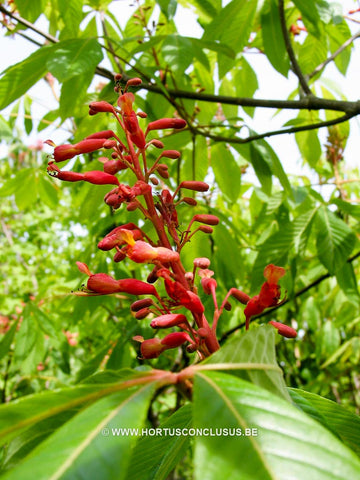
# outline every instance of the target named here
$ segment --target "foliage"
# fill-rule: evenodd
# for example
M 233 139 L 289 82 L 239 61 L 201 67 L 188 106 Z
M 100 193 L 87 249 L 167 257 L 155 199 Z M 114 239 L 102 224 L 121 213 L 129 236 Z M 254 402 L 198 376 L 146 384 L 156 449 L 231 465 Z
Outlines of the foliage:
M 360 320 L 359 311 L 359 168 L 351 166 L 345 147 L 360 105 L 346 99 L 342 91 L 326 80 L 328 63 L 346 76 L 357 36 L 350 29 L 359 12 L 343 12 L 340 3 L 329 1 L 242 1 L 190 1 L 136 0 L 129 21 L 122 23 L 115 2 L 105 0 L 35 1 L 0 2 L 4 29 L 18 41 L 22 35 L 34 42 L 34 53 L 5 70 L 0 79 L 0 133 L 8 148 L 1 162 L 1 238 L 0 356 L 2 403 L 0 410 L 1 470 L 4 478 L 75 478 L 79 477 L 147 479 L 186 478 L 290 478 L 339 479 L 360 478 L 359 397 Z M 220 348 L 202 362 L 183 345 L 149 359 L 133 338 L 154 336 L 148 319 L 138 320 L 128 306 L 136 299 L 123 289 L 108 295 L 89 295 L 82 285 L 85 267 L 76 268 L 77 261 L 116 279 L 146 280 L 154 266 L 125 260 L 115 264 L 109 251 L 100 252 L 96 245 L 118 226 L 133 222 L 140 226 L 147 239 L 155 235 L 150 220 L 144 221 L 144 209 L 112 208 L 102 200 L 114 186 L 84 183 L 110 159 L 111 150 L 83 150 L 61 170 L 44 154 L 42 142 L 28 147 L 21 140 L 31 133 L 44 140 L 66 130 L 68 144 L 77 145 L 94 132 L 113 130 L 122 143 L 131 132 L 108 113 L 88 116 L 88 103 L 107 102 L 113 106 L 127 83 L 128 91 L 136 94 L 135 107 L 147 113 L 148 119 L 139 118 L 140 129 L 161 118 L 183 118 L 188 126 L 179 130 L 150 131 L 146 140 L 160 139 L 166 150 L 182 152 L 180 158 L 165 159 L 168 175 L 158 170 L 159 191 L 174 191 L 184 181 L 206 182 L 211 188 L 196 192 L 197 206 L 191 189 L 188 201 L 177 204 L 178 234 L 185 241 L 187 227 L 195 214 L 217 217 L 220 221 L 209 235 L 199 232 L 181 245 L 181 261 L 187 271 L 193 271 L 193 258 L 209 258 L 216 277 L 216 297 L 231 301 L 231 312 L 224 308 L 217 327 Z M 258 100 L 255 95 L 263 80 L 251 57 L 257 53 L 267 60 L 274 72 L 299 84 L 289 98 Z M 280 283 L 285 296 L 268 305 L 248 305 L 262 290 L 264 268 L 271 263 L 287 270 Z M 265 139 L 293 133 L 302 161 L 298 175 L 288 176 L 286 155 Z M 259 114 L 265 107 L 291 112 L 279 130 L 256 131 Z M 36 122 L 37 108 L 30 89 L 38 83 L 57 104 Z M 200 37 L 180 35 L 177 25 L 180 12 L 186 12 L 198 21 Z M 216 317 L 217 307 L 199 284 L 198 294 L 208 315 Z M 283 339 L 268 322 L 275 321 L 299 333 L 295 339 Z M 121 184 L 134 185 L 134 169 L 126 168 L 117 175 Z M 159 155 L 154 145 L 147 149 L 147 165 L 154 165 Z M 195 314 L 180 301 L 166 312 Z M 47 160 L 51 174 L 78 182 L 65 183 L 44 174 Z M 168 296 L 159 279 L 156 284 L 163 302 Z M 123 76 L 114 93 L 113 71 Z M 211 353 L 198 341 L 200 359 Z M 141 135 L 130 138 L 141 151 Z M 130 81 L 133 77 L 141 77 L 142 85 Z M 248 332 L 244 325 L 252 319 Z

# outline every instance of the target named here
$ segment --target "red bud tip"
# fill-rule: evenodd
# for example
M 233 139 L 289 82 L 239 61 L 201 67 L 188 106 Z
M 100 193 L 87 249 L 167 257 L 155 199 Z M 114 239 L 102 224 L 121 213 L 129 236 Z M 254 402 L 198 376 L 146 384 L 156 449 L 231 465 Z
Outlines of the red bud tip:
M 118 73 L 114 75 L 114 78 L 115 82 L 119 82 L 122 78 L 122 74 Z
M 120 160 L 109 160 L 104 163 L 104 172 L 113 175 L 119 172 L 120 171 L 128 168 L 128 166 Z
M 173 332 L 175 333 L 171 333 L 164 337 L 161 341 L 161 345 L 163 345 L 167 347 L 168 348 L 176 348 L 180 346 L 187 341 L 189 341 L 189 336 L 187 333 L 183 332 Z
M 166 150 L 162 152 L 161 157 L 169 158 L 172 159 L 176 159 L 180 157 L 181 153 L 175 150 Z
M 136 279 L 122 279 L 118 281 L 119 287 L 121 288 L 121 292 L 130 294 L 135 295 L 157 295 L 157 292 L 154 286 L 152 285 Z
M 208 268 L 210 265 L 210 261 L 208 258 L 204 257 L 198 257 L 200 258 L 195 258 L 193 262 L 194 267 L 204 269 Z
M 168 328 L 176 326 L 182 323 L 186 323 L 187 320 L 184 314 L 166 314 L 153 319 L 150 325 L 153 328 Z
M 278 333 L 284 337 L 289 338 L 296 338 L 297 336 L 297 332 L 291 327 L 283 324 L 279 322 L 273 321 L 268 322 L 278 330 Z
M 89 115 L 94 115 L 101 112 L 109 112 L 114 113 L 115 111 L 113 106 L 109 103 L 105 101 L 101 101 L 97 102 L 93 102 L 89 104 Z
M 196 206 L 197 205 L 197 201 L 194 199 L 190 197 L 184 197 L 180 200 L 183 202 L 187 204 L 192 206 Z
M 151 338 L 153 339 L 144 340 L 142 341 L 140 349 L 142 357 L 142 358 L 146 359 L 150 359 L 157 358 L 163 351 L 167 349 L 167 347 L 166 346 L 161 344 L 161 340 L 157 338 Z
M 219 218 L 213 215 L 209 214 L 198 214 L 193 217 L 193 221 L 194 221 L 206 224 L 206 225 L 210 225 L 214 226 L 218 224 L 219 222 Z
M 186 121 L 182 119 L 176 118 L 163 118 L 150 123 L 149 124 L 147 128 L 146 133 L 146 134 L 150 131 L 154 130 L 167 129 L 181 129 L 185 127 L 186 125 Z
M 137 86 L 142 84 L 142 80 L 140 78 L 134 77 L 136 78 L 129 79 L 126 84 L 126 87 L 133 86 Z
M 147 118 L 147 114 L 145 112 L 139 111 L 141 112 L 138 112 L 135 114 L 141 118 Z
M 90 183 L 98 185 L 119 185 L 119 182 L 117 178 L 113 175 L 106 173 L 102 171 L 90 171 L 84 173 L 84 180 Z
M 197 229 L 203 232 L 204 233 L 210 234 L 213 233 L 213 228 L 212 228 L 209 226 L 206 225 L 202 225 Z
M 141 320 L 147 317 L 151 312 L 152 311 L 148 308 L 145 308 L 141 309 L 135 313 L 135 317 L 137 320 Z
M 204 192 L 208 191 L 209 187 L 209 186 L 207 183 L 199 181 L 184 181 L 180 183 L 180 188 L 183 188 L 191 190 L 200 192 Z
M 108 139 L 116 136 L 112 130 L 105 130 L 107 131 L 102 131 L 94 133 L 86 137 L 85 139 Z
M 164 145 L 162 141 L 161 143 L 161 141 L 157 139 L 154 139 L 150 141 L 149 144 L 153 145 L 157 148 L 160 149 L 164 148 Z M 164 154 L 160 155 L 163 156 L 163 155 Z
M 113 258 L 113 260 L 115 263 L 119 263 L 120 262 L 126 258 L 126 253 L 121 250 L 119 251 L 117 251 Z
M 231 296 L 232 296 L 241 303 L 245 305 L 248 303 L 251 298 L 250 296 L 240 290 L 236 289 L 237 288 L 232 288 L 231 291 Z
M 136 312 L 144 308 L 149 307 L 152 305 L 153 305 L 153 300 L 148 298 L 143 299 L 139 300 L 138 300 L 132 303 L 130 307 L 131 311 Z
M 104 273 L 99 273 L 90 276 L 87 283 L 87 288 L 91 291 L 101 294 L 108 294 L 117 293 L 122 291 L 117 280 L 108 275 Z
M 90 153 L 99 149 L 102 148 L 107 139 L 86 139 L 74 145 L 68 144 L 60 145 L 54 149 L 54 156 L 55 162 L 59 162 L 67 160 L 72 158 L 77 155 L 86 153 Z
M 80 272 L 81 272 L 89 276 L 93 275 L 92 274 L 89 269 L 87 265 L 87 264 L 77 261 L 76 264 Z

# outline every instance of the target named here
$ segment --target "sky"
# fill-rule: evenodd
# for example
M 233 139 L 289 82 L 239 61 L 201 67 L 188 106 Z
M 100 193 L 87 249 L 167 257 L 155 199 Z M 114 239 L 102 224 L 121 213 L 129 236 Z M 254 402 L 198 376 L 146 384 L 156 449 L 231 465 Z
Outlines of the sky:
M 274 71 L 264 56 L 256 54 L 250 54 L 246 57 L 256 71 L 261 88 L 255 94 L 256 98 L 286 99 L 288 94 L 297 87 L 297 80 L 291 72 L 288 79 Z M 342 76 L 332 64 L 325 68 L 326 77 L 339 84 L 349 100 L 358 100 L 358 83 L 360 76 L 360 38 L 352 53 L 352 59 L 346 77 Z M 0 30 L 0 47 L 2 51 L 12 53 L 0 59 L 0 71 L 10 65 L 22 60 L 34 50 L 34 46 L 20 37 L 13 38 L 7 37 Z M 280 135 L 267 140 L 277 152 L 281 160 L 286 159 L 284 163 L 285 169 L 289 174 L 298 172 L 300 157 L 293 135 Z M 251 126 L 259 133 L 280 128 L 285 121 L 295 116 L 294 112 L 284 112 L 278 115 L 274 116 L 275 111 L 271 109 L 258 109 Z M 29 91 L 34 100 L 33 116 L 39 119 L 48 111 L 49 106 L 57 107 L 49 89 L 45 90 L 44 84 L 35 86 Z M 180 34 L 189 36 L 200 37 L 202 32 L 194 17 L 190 12 L 179 5 L 175 19 Z M 356 118 L 351 121 L 351 134 L 346 147 L 345 156 L 347 163 L 356 166 L 359 147 L 360 120 Z M 40 139 L 44 140 L 43 135 L 47 138 L 51 137 L 56 143 L 64 142 L 69 134 L 64 130 L 54 131 L 47 129 L 40 134 L 33 133 L 25 139 L 25 143 L 31 144 Z M 112 3 L 112 10 L 119 20 L 120 24 L 125 25 L 128 18 L 133 12 L 128 0 L 119 0 Z M 342 5 L 345 12 L 353 8 L 357 7 L 357 3 L 352 0 L 343 0 Z M 359 20 L 359 24 L 349 22 L 353 33 L 360 29 L 360 13 L 353 17 Z M 321 132 L 322 142 L 326 140 L 326 128 Z M 39 19 L 38 26 L 44 25 L 44 20 Z M 8 107 L 2 114 L 6 117 L 6 112 L 10 112 Z

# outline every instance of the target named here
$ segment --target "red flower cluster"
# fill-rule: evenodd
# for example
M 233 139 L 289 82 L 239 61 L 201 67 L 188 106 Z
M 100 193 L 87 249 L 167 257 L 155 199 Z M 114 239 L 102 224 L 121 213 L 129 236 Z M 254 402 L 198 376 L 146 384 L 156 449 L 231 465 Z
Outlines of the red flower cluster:
M 80 271 L 89 277 L 83 295 L 106 295 L 122 293 L 130 295 L 148 295 L 152 298 L 137 299 L 131 306 L 132 313 L 138 320 L 151 316 L 151 327 L 157 330 L 177 327 L 180 331 L 170 333 L 163 338 L 153 338 L 145 340 L 139 336 L 133 338 L 141 343 L 140 349 L 143 359 L 157 358 L 162 352 L 186 344 L 188 353 L 197 351 L 200 358 L 208 356 L 219 348 L 216 333 L 217 322 L 223 311 L 231 308 L 228 299 L 230 295 L 246 305 L 245 312 L 247 329 L 251 317 L 278 303 L 280 296 L 279 279 L 285 272 L 283 268 L 270 265 L 265 269 L 266 280 L 257 296 L 251 298 L 236 288 L 231 289 L 219 307 L 216 296 L 217 284 L 209 267 L 211 261 L 206 258 L 195 258 L 192 272 L 185 272 L 180 255 L 182 248 L 198 231 L 210 235 L 219 221 L 217 216 L 207 213 L 196 213 L 180 235 L 178 229 L 179 225 L 177 207 L 182 203 L 191 206 L 197 206 L 196 199 L 182 195 L 183 190 L 205 193 L 210 188 L 207 183 L 199 181 L 182 181 L 173 193 L 162 184 L 169 176 L 167 164 L 161 163 L 162 159 L 177 160 L 181 154 L 174 150 L 165 150 L 161 140 L 149 137 L 154 131 L 166 129 L 181 129 L 186 127 L 186 122 L 179 118 L 165 118 L 150 122 L 144 132 L 137 118 L 145 118 L 146 114 L 142 112 L 135 113 L 133 106 L 135 97 L 127 88 L 141 85 L 141 80 L 136 78 L 128 81 L 124 90 L 120 92 L 116 107 L 104 101 L 90 103 L 89 114 L 108 113 L 112 114 L 125 134 L 126 142 L 122 142 L 112 130 L 97 132 L 75 144 L 55 146 L 53 158 L 47 165 L 48 174 L 60 180 L 71 182 L 83 181 L 98 185 L 111 185 L 115 187 L 105 195 L 104 202 L 115 210 L 124 205 L 128 211 L 139 210 L 146 221 L 152 223 L 156 239 L 134 223 L 128 223 L 112 229 L 98 244 L 99 249 L 105 251 L 114 250 L 114 263 L 129 259 L 135 263 L 152 264 L 152 269 L 146 282 L 134 278 L 116 279 L 106 273 L 91 273 L 86 263 L 76 262 Z M 98 157 L 104 169 L 82 173 L 60 170 L 57 163 L 74 158 L 76 155 L 96 152 L 103 149 L 108 150 L 107 156 Z M 211 296 L 214 304 L 213 321 L 209 324 L 196 284 L 196 274 L 200 277 L 199 283 L 205 295 Z M 126 169 L 133 173 L 135 180 L 133 185 L 126 185 L 119 182 L 117 174 Z M 163 151 L 150 166 L 146 155 L 149 148 Z M 167 297 L 161 297 L 155 284 L 163 282 Z M 273 323 L 280 333 L 289 331 Z

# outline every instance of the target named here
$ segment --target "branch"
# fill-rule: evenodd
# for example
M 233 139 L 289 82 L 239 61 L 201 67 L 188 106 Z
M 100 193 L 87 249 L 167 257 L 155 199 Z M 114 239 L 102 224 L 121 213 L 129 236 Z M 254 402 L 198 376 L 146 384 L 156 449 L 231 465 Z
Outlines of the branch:
M 280 109 L 315 110 L 328 110 L 339 111 L 354 116 L 360 114 L 360 101 L 355 102 L 320 98 L 312 95 L 296 100 L 278 100 L 274 99 L 270 100 L 249 98 L 225 96 L 201 93 L 191 91 L 175 90 L 167 90 L 167 98 L 171 100 L 176 98 L 191 99 L 199 101 L 224 104 L 235 105 L 245 107 L 254 107 Z M 59 43 L 58 39 L 40 30 L 31 23 L 24 19 L 8 11 L 0 5 L 0 11 L 42 36 L 52 43 Z M 139 89 L 142 89 L 163 95 L 166 88 L 149 82 L 141 85 Z M 103 67 L 97 65 L 95 73 L 110 80 L 114 79 L 114 73 Z M 124 74 L 123 78 L 125 82 L 130 78 Z M 290 129 L 283 133 L 293 133 Z
M 307 95 L 313 95 L 301 70 L 294 53 L 288 31 L 286 23 L 284 7 L 284 0 L 279 0 L 279 5 L 278 3 L 281 27 L 286 49 L 294 72 L 298 79 L 303 91 Z
M 328 64 L 331 62 L 343 51 L 352 43 L 358 38 L 360 37 L 360 31 L 359 31 L 351 37 L 345 42 L 330 56 L 323 62 L 316 67 L 313 72 L 308 75 L 307 78 L 309 79 L 313 78 L 316 74 L 323 70 L 326 66 Z
M 334 276 L 328 272 L 328 273 L 322 275 L 308 285 L 301 289 L 296 292 L 291 298 L 287 298 L 278 305 L 269 309 L 260 314 L 251 318 L 255 320 L 271 314 L 276 310 L 296 298 L 302 295 L 312 288 L 316 286 L 326 279 Z M 221 345 L 231 334 L 245 326 L 245 321 L 224 333 L 220 339 L 218 340 Z M 355 260 L 360 257 L 360 251 L 355 254 L 347 259 L 347 263 L 351 263 Z
M 318 123 L 289 128 L 266 132 L 261 134 L 252 135 L 248 137 L 244 138 L 234 137 L 229 137 L 214 135 L 199 129 L 195 129 L 197 135 L 198 134 L 204 136 L 217 142 L 226 142 L 230 144 L 243 144 L 269 137 L 274 136 L 285 134 L 289 134 L 317 129 L 334 125 L 341 123 L 348 120 L 358 114 L 356 113 L 352 114 L 346 114 L 340 117 L 328 121 L 318 122 Z

